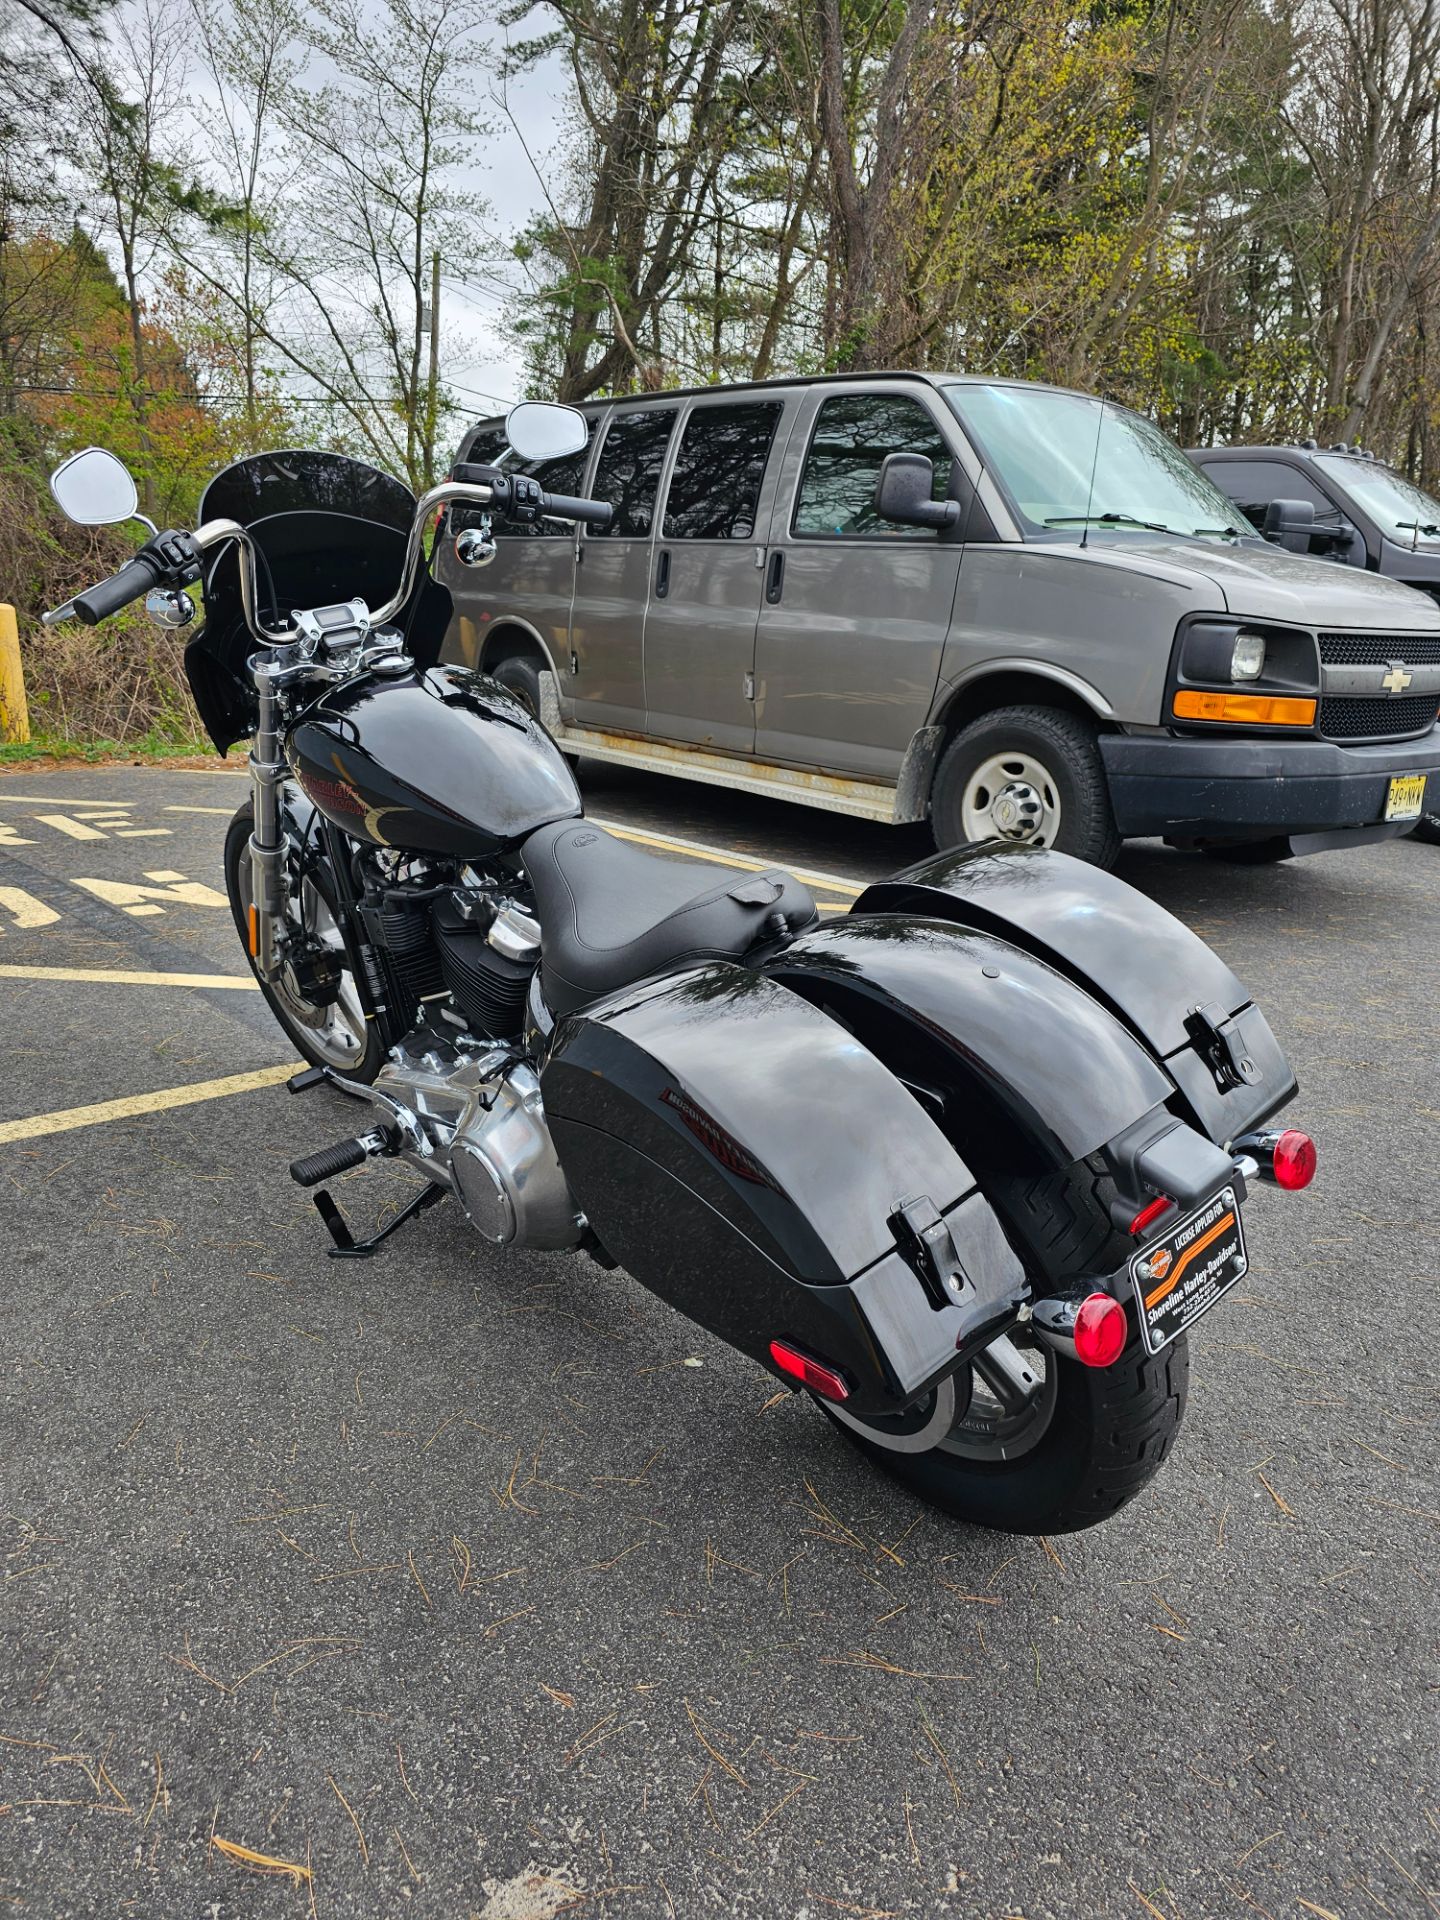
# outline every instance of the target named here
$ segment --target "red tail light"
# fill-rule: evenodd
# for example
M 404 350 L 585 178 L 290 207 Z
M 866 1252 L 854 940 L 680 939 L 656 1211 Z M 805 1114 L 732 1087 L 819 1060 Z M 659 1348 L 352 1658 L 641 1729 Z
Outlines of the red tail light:
M 823 1398 L 842 1402 L 849 1397 L 849 1386 L 841 1374 L 827 1365 L 777 1339 L 770 1343 L 771 1358 L 781 1371 Z
M 1106 1368 L 1119 1358 L 1127 1343 L 1128 1323 L 1124 1307 L 1112 1296 L 1096 1291 L 1082 1302 L 1076 1315 L 1073 1338 L 1077 1358 L 1085 1365 L 1096 1368 Z
M 1174 1204 L 1168 1197 L 1161 1195 L 1136 1214 L 1129 1226 L 1130 1236 L 1139 1236 Z
M 1287 1129 L 1280 1134 L 1274 1145 L 1272 1156 L 1273 1177 L 1278 1185 L 1287 1190 L 1299 1190 L 1308 1186 L 1314 1178 L 1317 1168 L 1317 1150 L 1310 1136 L 1298 1129 Z

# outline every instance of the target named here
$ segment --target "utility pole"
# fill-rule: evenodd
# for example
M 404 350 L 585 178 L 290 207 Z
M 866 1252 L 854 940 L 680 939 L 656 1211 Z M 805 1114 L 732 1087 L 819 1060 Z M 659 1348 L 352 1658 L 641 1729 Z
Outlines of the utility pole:
M 435 461 L 438 426 L 438 405 L 440 306 L 440 251 L 432 251 L 431 272 L 431 292 L 429 314 L 429 356 L 426 440 L 426 475 L 428 486 L 435 482 Z

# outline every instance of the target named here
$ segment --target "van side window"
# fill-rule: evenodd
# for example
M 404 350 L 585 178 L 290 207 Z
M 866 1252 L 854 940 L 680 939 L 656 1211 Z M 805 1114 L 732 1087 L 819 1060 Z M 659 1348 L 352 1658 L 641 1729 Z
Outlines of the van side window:
M 546 492 L 572 496 L 580 496 L 594 425 L 587 417 L 587 446 L 575 453 L 543 461 L 506 460 L 505 471 L 532 476 Z M 496 537 L 573 537 L 572 523 L 545 519 L 519 523 L 497 512 L 492 517 L 492 529 Z M 465 462 L 492 465 L 508 445 L 502 425 L 477 429 L 463 455 Z M 480 509 L 455 507 L 451 511 L 451 530 L 480 523 Z
M 609 528 L 587 527 L 587 536 L 648 538 L 651 530 L 659 478 L 676 415 L 674 408 L 631 413 L 612 418 L 602 447 L 591 492 L 593 498 L 611 505 L 614 511 Z
M 1313 503 L 1318 518 L 1325 516 L 1336 517 L 1333 503 L 1318 485 L 1301 469 L 1280 461 L 1252 460 L 1200 462 L 1207 477 L 1226 493 L 1258 530 L 1263 530 L 1267 508 L 1276 499 L 1302 500 Z
M 898 525 L 876 516 L 872 503 L 882 461 L 891 452 L 918 452 L 931 460 L 934 468 L 933 498 L 946 498 L 952 457 L 926 407 L 904 395 L 852 394 L 828 399 L 820 409 L 801 477 L 791 532 L 808 536 L 936 538 L 934 531 Z
M 670 481 L 663 523 L 664 539 L 752 539 L 762 480 L 781 409 L 779 402 L 697 406 L 687 420 Z

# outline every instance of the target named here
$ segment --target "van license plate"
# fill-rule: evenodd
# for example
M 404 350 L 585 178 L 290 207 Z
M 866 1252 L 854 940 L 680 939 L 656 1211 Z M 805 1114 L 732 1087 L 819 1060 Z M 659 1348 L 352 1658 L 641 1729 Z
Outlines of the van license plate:
M 1418 818 L 1422 812 L 1426 780 L 1425 774 L 1397 775 L 1390 779 L 1384 817 L 1387 822 Z
M 1142 1337 L 1149 1352 L 1157 1353 L 1200 1318 L 1248 1270 L 1239 1205 L 1233 1188 L 1228 1187 L 1132 1258 L 1130 1269 Z

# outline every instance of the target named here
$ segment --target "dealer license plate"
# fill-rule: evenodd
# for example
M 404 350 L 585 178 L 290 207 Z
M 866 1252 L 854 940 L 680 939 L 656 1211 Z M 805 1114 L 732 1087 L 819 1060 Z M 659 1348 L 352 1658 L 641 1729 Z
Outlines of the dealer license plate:
M 1386 822 L 1418 818 L 1422 812 L 1426 780 L 1424 773 L 1390 777 L 1384 816 Z
M 1239 1205 L 1233 1188 L 1226 1188 L 1132 1258 L 1130 1268 L 1142 1336 L 1149 1352 L 1157 1353 L 1193 1324 L 1248 1271 Z

